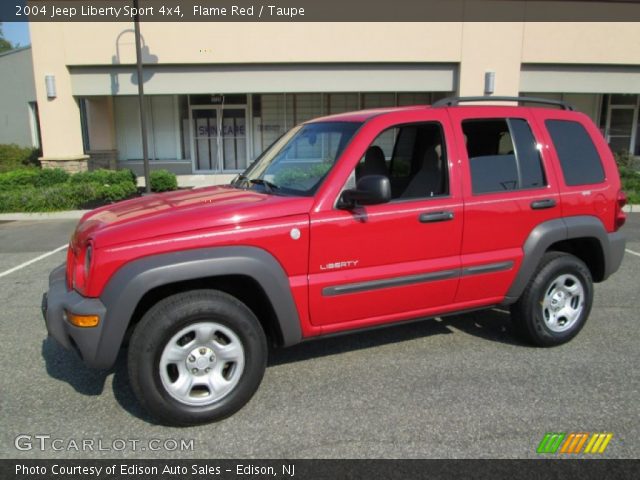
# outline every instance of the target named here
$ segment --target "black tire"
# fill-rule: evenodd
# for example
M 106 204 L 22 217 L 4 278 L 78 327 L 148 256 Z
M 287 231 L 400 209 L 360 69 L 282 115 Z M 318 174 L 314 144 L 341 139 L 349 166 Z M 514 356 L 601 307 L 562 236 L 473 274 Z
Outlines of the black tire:
M 131 386 L 140 403 L 155 417 L 166 425 L 185 426 L 201 424 L 220 420 L 233 414 L 247 403 L 256 391 L 263 377 L 267 359 L 267 344 L 265 334 L 259 321 L 250 309 L 236 298 L 217 290 L 195 290 L 177 294 L 163 299 L 146 312 L 136 327 L 130 341 L 128 356 L 128 370 Z M 182 345 L 173 341 L 180 332 L 193 326 L 218 325 L 234 338 L 234 344 L 241 343 L 242 367 L 238 368 L 232 389 L 221 397 L 206 404 L 192 405 L 178 400 L 164 385 L 169 374 L 160 369 L 160 360 L 169 345 Z M 185 336 L 185 352 L 193 348 L 200 353 L 198 340 L 194 333 L 193 341 Z M 228 367 L 231 372 L 236 366 L 232 362 L 219 366 L 222 371 Z M 192 379 L 197 377 L 189 374 L 190 368 L 185 368 L 186 376 Z M 222 364 L 222 360 L 214 355 L 210 358 L 215 359 Z M 214 397 L 214 390 L 210 389 L 209 395 Z M 189 361 L 193 361 L 193 355 L 188 355 Z
M 548 252 L 544 256 L 520 298 L 511 308 L 511 316 L 516 332 L 523 340 L 536 346 L 547 347 L 564 344 L 577 335 L 584 326 L 591 310 L 593 299 L 593 286 L 591 274 L 587 266 L 581 260 L 574 256 L 563 252 Z M 575 300 L 576 305 L 582 305 L 582 309 L 574 320 L 568 320 L 565 316 L 565 325 L 556 326 L 556 331 L 551 328 L 547 320 L 553 310 L 543 303 L 547 297 L 549 302 L 553 297 L 552 293 L 556 290 L 557 283 L 553 282 L 562 278 L 568 278 L 568 284 L 573 285 L 572 279 L 576 279 L 580 282 L 583 292 L 583 300 Z M 571 277 L 562 277 L 566 275 Z

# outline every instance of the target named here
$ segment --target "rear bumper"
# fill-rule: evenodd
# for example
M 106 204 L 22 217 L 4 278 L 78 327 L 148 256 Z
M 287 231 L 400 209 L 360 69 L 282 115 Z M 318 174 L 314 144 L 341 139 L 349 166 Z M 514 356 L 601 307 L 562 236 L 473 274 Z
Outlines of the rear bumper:
M 42 310 L 48 334 L 52 337 L 62 346 L 67 349 L 74 350 L 88 366 L 96 368 L 106 368 L 110 366 L 101 361 L 98 353 L 100 349 L 100 343 L 107 310 L 99 299 L 83 297 L 75 291 L 68 291 L 66 287 L 65 272 L 65 266 L 61 265 L 52 271 L 49 277 L 49 291 L 43 295 Z M 89 328 L 82 328 L 72 325 L 66 318 L 66 311 L 82 315 L 97 315 L 101 318 L 98 326 Z
M 608 233 L 609 247 L 608 252 L 606 255 L 606 263 L 605 267 L 606 269 L 604 277 L 605 279 L 618 270 L 621 264 L 625 252 L 626 242 L 625 236 L 620 232 Z

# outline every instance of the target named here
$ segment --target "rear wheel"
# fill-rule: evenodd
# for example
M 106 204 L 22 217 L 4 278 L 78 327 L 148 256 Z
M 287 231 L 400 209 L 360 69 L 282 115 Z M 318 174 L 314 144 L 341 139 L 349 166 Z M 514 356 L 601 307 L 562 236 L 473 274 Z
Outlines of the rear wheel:
M 560 252 L 548 252 L 544 256 L 540 264 L 519 300 L 511 307 L 512 319 L 518 332 L 526 341 L 539 346 L 551 346 L 563 344 L 575 337 L 583 327 L 591 310 L 593 298 L 593 285 L 589 269 L 581 260 L 572 255 Z
M 165 424 L 176 425 L 193 425 L 219 420 L 232 414 L 246 404 L 259 386 L 266 366 L 267 346 L 264 332 L 258 320 L 248 307 L 230 295 L 214 290 L 198 290 L 174 295 L 159 302 L 146 313 L 136 327 L 129 344 L 128 365 L 132 388 L 142 405 Z

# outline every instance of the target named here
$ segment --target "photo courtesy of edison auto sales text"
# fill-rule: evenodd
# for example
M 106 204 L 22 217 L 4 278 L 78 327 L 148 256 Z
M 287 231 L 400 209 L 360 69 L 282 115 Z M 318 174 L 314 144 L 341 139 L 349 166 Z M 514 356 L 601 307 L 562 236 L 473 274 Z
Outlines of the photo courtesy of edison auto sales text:
M 179 465 L 161 465 L 116 464 L 104 466 L 97 465 L 93 466 L 87 465 L 60 465 L 55 463 L 49 468 L 43 465 L 33 466 L 28 466 L 21 464 L 15 464 L 15 475 L 48 475 L 59 476 L 63 475 L 86 476 L 93 476 L 100 479 L 102 474 L 106 476 L 117 475 L 125 476 L 136 475 L 218 475 L 229 473 L 237 475 L 255 475 L 276 476 L 280 475 L 290 477 L 295 477 L 295 464 L 282 464 L 281 469 L 277 471 L 276 467 L 251 464 L 238 464 L 233 468 L 224 468 L 218 465 L 204 464 L 193 464 L 189 466 Z

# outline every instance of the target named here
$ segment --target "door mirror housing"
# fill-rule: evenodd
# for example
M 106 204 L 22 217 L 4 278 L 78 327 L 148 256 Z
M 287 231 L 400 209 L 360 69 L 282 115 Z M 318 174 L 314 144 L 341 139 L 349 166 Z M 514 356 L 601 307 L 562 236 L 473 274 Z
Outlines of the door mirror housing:
M 339 198 L 337 206 L 341 209 L 352 209 L 357 206 L 364 205 L 372 205 L 386 203 L 390 201 L 391 197 L 391 192 L 390 181 L 386 176 L 380 175 L 369 175 L 359 179 L 355 189 L 350 189 L 343 191 Z

